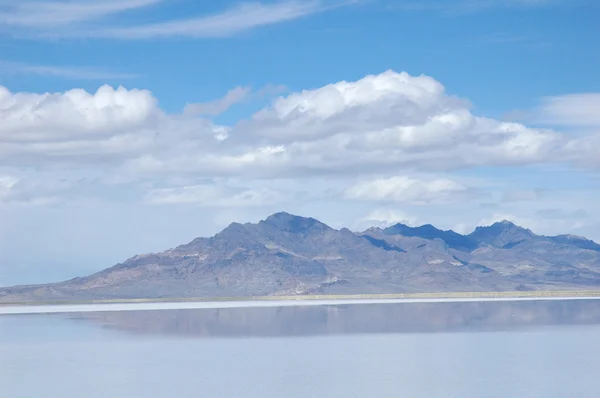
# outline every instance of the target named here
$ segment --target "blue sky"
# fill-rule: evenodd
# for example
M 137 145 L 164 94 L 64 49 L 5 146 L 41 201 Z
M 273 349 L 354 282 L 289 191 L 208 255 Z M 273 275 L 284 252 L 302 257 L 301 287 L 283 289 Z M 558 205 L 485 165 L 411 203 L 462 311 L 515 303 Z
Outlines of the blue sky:
M 0 1 L 0 284 L 39 282 L 84 274 L 113 264 L 137 253 L 161 250 L 216 231 L 232 221 L 255 221 L 281 209 L 320 218 L 334 226 L 364 227 L 401 221 L 413 224 L 429 223 L 466 232 L 477 226 L 505 217 L 543 234 L 575 233 L 600 240 L 600 217 L 595 214 L 600 168 L 600 53 L 598 49 L 600 3 L 590 0 L 449 0 L 445 1 L 313 0 L 251 2 L 171 0 Z

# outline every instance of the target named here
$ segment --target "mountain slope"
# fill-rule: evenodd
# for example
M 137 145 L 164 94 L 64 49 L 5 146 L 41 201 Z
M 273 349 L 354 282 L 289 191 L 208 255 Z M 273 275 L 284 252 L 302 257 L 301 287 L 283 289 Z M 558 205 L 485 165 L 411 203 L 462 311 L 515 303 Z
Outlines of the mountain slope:
M 505 248 L 509 248 L 524 241 L 537 238 L 537 236 L 527 229 L 518 226 L 508 221 L 502 221 L 489 226 L 481 227 L 477 227 L 474 232 L 467 236 L 468 239 L 473 242 L 480 245 L 483 243 L 494 247 Z
M 134 256 L 124 262 L 94 274 L 55 284 L 13 287 L 0 289 L 0 301 L 61 300 L 83 299 L 240 296 L 323 293 L 328 294 L 505 290 L 574 288 L 600 286 L 600 252 L 596 243 L 582 238 L 566 236 L 544 237 L 505 221 L 488 227 L 477 228 L 471 235 L 461 235 L 453 231 L 441 231 L 430 225 L 414 228 L 400 224 L 383 230 L 372 228 L 362 233 L 354 233 L 347 229 L 336 230 L 312 218 L 300 217 L 281 212 L 273 215 L 255 224 L 232 224 L 213 237 L 195 239 L 189 243 L 158 253 Z
M 477 242 L 474 240 L 450 230 L 448 231 L 442 231 L 429 224 L 418 227 L 410 227 L 403 224 L 396 224 L 395 226 L 389 227 L 383 230 L 383 233 L 387 235 L 400 235 L 410 237 L 420 237 L 426 239 L 441 239 L 449 246 L 458 250 L 468 251 L 477 247 Z

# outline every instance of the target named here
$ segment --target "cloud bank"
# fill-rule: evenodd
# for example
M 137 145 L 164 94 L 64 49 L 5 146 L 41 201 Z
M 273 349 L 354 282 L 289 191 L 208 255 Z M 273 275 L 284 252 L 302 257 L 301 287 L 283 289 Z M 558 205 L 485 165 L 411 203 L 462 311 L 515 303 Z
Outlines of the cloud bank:
M 424 201 L 440 200 L 469 192 L 469 188 L 451 180 L 435 178 L 424 181 L 411 179 L 411 174 L 495 166 L 509 166 L 562 163 L 576 160 L 579 166 L 597 168 L 598 134 L 572 136 L 553 130 L 529 127 L 519 123 L 506 122 L 474 115 L 468 102 L 446 93 L 443 84 L 430 77 L 388 71 L 351 82 L 344 81 L 279 97 L 248 119 L 232 125 L 220 125 L 198 115 L 217 114 L 249 94 L 247 89 L 235 89 L 213 103 L 190 106 L 181 113 L 167 113 L 160 108 L 158 99 L 147 90 L 103 86 L 93 93 L 75 89 L 60 93 L 13 93 L 0 86 L 0 168 L 102 168 L 131 181 L 155 180 L 159 184 L 172 178 L 222 178 L 233 177 L 250 179 L 363 176 L 361 183 L 347 189 L 346 196 L 358 199 Z M 594 96 L 558 98 L 544 103 L 544 111 L 565 123 L 595 125 Z

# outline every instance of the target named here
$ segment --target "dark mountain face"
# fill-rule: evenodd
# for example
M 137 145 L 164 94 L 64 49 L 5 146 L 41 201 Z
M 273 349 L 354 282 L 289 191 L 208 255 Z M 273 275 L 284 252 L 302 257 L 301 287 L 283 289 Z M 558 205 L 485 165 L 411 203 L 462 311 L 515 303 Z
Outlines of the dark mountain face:
M 536 235 L 529 230 L 518 226 L 508 221 L 502 221 L 486 227 L 477 227 L 474 232 L 467 236 L 469 239 L 479 244 L 486 244 L 494 247 L 507 248 L 528 240 L 536 238 Z
M 452 231 L 443 231 L 429 225 L 414 228 L 399 224 L 384 230 L 373 228 L 361 233 L 354 233 L 346 229 L 336 230 L 312 218 L 298 217 L 281 211 L 256 224 L 232 224 L 211 238 L 198 238 L 187 244 L 159 253 L 134 256 L 126 261 L 92 275 L 49 285 L 22 286 L 0 289 L 0 302 L 20 301 L 119 298 L 132 298 L 245 296 L 289 294 L 331 294 L 513 290 L 593 288 L 600 285 L 600 245 L 583 238 L 568 236 L 544 237 L 508 222 L 478 228 L 470 235 L 462 235 Z
M 418 237 L 431 240 L 434 239 L 441 239 L 450 247 L 458 250 L 469 251 L 475 249 L 478 243 L 468 237 L 467 237 L 450 230 L 448 231 L 442 231 L 429 224 L 418 227 L 410 227 L 403 224 L 396 224 L 396 225 L 385 229 L 383 234 L 390 235 L 401 235 L 411 237 Z
M 582 249 L 591 250 L 600 252 L 600 245 L 595 242 L 591 240 L 586 239 L 582 237 L 570 235 L 561 235 L 557 236 L 548 238 L 556 244 L 563 244 L 575 247 Z
M 278 230 L 294 234 L 299 234 L 306 235 L 312 233 L 318 233 L 326 230 L 330 230 L 332 229 L 323 223 L 312 218 L 298 217 L 285 212 L 280 212 L 272 215 L 259 223 L 259 225 L 266 225 L 274 227 Z
M 435 239 L 439 239 L 445 242 L 449 247 L 457 250 L 469 252 L 483 245 L 487 245 L 499 248 L 505 248 L 538 237 L 529 230 L 522 228 L 508 221 L 501 221 L 485 227 L 477 227 L 475 231 L 468 235 L 462 235 L 450 230 L 446 231 L 440 230 L 429 224 L 418 227 L 410 227 L 403 224 L 397 224 L 391 227 L 384 229 L 383 233 L 387 235 L 400 235 L 410 237 L 418 237 L 430 240 Z M 575 244 L 576 240 L 572 240 L 568 244 Z M 580 247 L 586 245 L 581 242 L 578 242 Z M 562 243 L 566 242 L 566 239 L 562 239 Z M 561 237 L 557 237 L 553 239 L 558 239 Z

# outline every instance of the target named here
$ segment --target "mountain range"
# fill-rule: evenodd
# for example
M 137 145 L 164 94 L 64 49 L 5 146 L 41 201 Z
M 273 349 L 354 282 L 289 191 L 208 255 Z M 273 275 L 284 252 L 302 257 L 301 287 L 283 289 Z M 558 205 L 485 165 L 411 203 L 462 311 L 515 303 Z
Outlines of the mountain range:
M 416 227 L 399 224 L 386 228 L 371 228 L 362 232 L 353 232 L 346 228 L 337 230 L 315 219 L 279 212 L 257 223 L 233 223 L 211 238 L 197 238 L 186 244 L 158 253 L 138 255 L 95 274 L 58 283 L 0 288 L 0 302 L 68 300 L 151 298 L 326 294 L 534 290 L 591 289 L 600 286 L 600 245 L 590 240 L 573 235 L 543 236 L 507 221 L 476 229 L 468 235 L 438 229 L 431 225 Z

